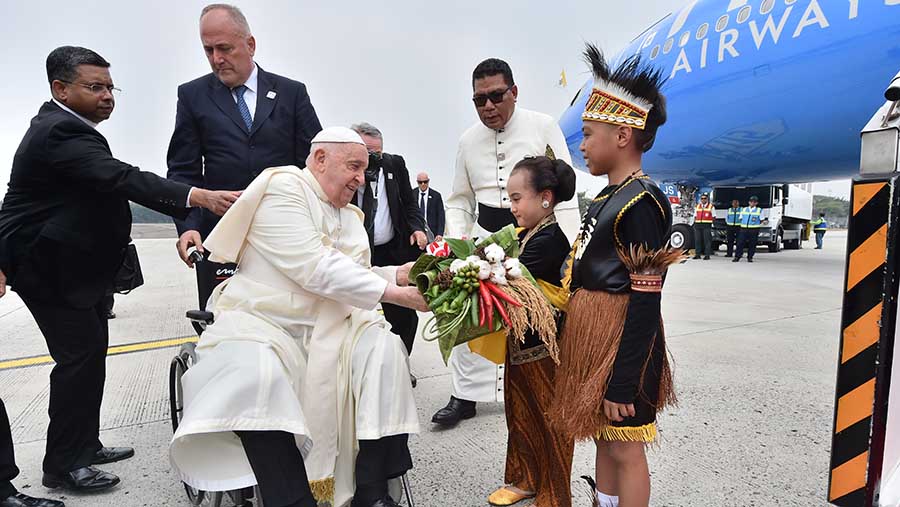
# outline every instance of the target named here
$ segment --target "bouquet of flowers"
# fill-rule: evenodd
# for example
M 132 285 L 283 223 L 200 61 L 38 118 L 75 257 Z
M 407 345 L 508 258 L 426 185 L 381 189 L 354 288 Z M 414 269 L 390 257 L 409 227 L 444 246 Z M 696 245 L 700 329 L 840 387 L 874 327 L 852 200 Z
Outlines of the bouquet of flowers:
M 540 336 L 553 357 L 557 359 L 555 310 L 546 299 L 534 279 L 525 266 L 519 263 L 519 242 L 514 226 L 509 225 L 476 244 L 473 240 L 450 239 L 430 244 L 426 252 L 417 261 L 409 273 L 434 314 L 425 326 L 425 339 L 429 341 L 438 340 L 441 352 L 446 364 L 453 347 L 504 328 L 510 337 L 524 342 L 526 332 L 531 329 Z

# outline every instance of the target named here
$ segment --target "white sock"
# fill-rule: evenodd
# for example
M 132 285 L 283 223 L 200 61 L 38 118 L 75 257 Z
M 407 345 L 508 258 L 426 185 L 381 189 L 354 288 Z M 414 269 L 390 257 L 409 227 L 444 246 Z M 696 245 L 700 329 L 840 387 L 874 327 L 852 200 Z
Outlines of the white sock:
M 618 507 L 619 501 L 618 496 L 611 496 L 604 493 L 598 490 L 595 490 L 598 503 L 598 507 Z

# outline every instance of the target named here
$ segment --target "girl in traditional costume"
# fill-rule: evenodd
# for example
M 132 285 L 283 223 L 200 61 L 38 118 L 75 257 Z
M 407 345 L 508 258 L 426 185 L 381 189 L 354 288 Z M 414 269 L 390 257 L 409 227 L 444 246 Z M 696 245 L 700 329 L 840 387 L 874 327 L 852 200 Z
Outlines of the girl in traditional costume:
M 514 333 L 510 333 L 506 356 L 505 407 L 509 432 L 504 486 L 489 496 L 489 504 L 499 506 L 510 505 L 534 496 L 536 507 L 571 507 L 570 476 L 575 441 L 551 427 L 545 413 L 549 410 L 558 360 L 555 316 L 549 315 L 528 315 L 530 329 L 524 333 L 523 341 L 514 338 Z M 558 308 L 563 306 L 568 294 L 562 290 L 560 272 L 570 249 L 569 242 L 558 224 L 553 210 L 556 204 L 571 199 L 575 192 L 575 172 L 566 162 L 542 156 L 526 158 L 517 164 L 511 174 L 508 187 L 512 213 L 519 224 L 520 254 L 518 259 L 538 281 L 542 291 L 534 291 L 535 297 L 545 297 Z M 520 278 L 518 282 L 527 287 L 530 283 Z
M 663 81 L 659 72 L 641 63 L 639 56 L 630 57 L 612 71 L 598 48 L 588 44 L 585 56 L 595 75 L 595 84 L 583 114 L 583 141 L 580 147 L 592 175 L 607 175 L 610 184 L 592 201 L 564 269 L 563 284 L 572 293 L 560 340 L 561 350 L 551 414 L 555 425 L 568 436 L 579 440 L 594 439 L 597 449 L 596 464 L 595 507 L 647 507 L 651 488 L 644 446 L 657 440 L 656 412 L 675 401 L 660 312 L 661 291 L 667 266 L 681 259 L 682 253 L 666 247 L 672 220 L 668 199 L 641 169 L 642 154 L 652 147 L 658 127 L 666 121 L 665 100 L 659 89 Z

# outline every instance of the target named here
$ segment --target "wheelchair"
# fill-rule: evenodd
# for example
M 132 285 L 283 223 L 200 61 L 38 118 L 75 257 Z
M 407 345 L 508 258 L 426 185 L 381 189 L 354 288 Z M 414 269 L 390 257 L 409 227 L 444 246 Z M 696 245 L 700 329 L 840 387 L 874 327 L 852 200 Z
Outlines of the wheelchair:
M 169 372 L 169 390 L 170 414 L 173 434 L 177 429 L 183 415 L 184 403 L 182 387 L 182 377 L 196 361 L 195 343 L 184 343 L 180 348 L 177 355 L 171 360 Z M 187 498 L 192 506 L 227 507 L 228 503 L 223 503 L 227 498 L 235 507 L 265 507 L 258 486 L 223 492 L 215 492 L 199 490 L 182 482 Z M 389 496 L 403 505 L 404 498 L 406 507 L 415 507 L 407 474 L 388 481 Z M 211 311 L 191 310 L 186 312 L 186 316 L 199 337 L 207 327 L 215 320 Z M 196 250 L 191 256 L 195 262 L 203 262 L 202 257 Z

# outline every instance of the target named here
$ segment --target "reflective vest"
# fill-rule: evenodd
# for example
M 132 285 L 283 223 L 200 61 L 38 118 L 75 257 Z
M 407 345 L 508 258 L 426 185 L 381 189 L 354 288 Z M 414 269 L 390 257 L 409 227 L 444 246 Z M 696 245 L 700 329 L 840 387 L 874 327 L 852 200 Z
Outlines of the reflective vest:
M 817 232 L 823 232 L 827 230 L 827 222 L 822 216 L 817 219 L 813 221 L 812 220 L 813 230 Z
M 711 203 L 705 206 L 699 202 L 695 208 L 695 218 L 694 222 L 699 224 L 708 223 L 713 223 L 713 216 L 714 208 Z
M 754 229 L 762 227 L 762 210 L 757 207 L 744 207 L 741 211 L 740 220 L 740 224 L 742 228 Z
M 741 224 L 740 219 L 742 208 L 729 208 L 726 215 L 726 225 L 731 226 L 740 226 Z

